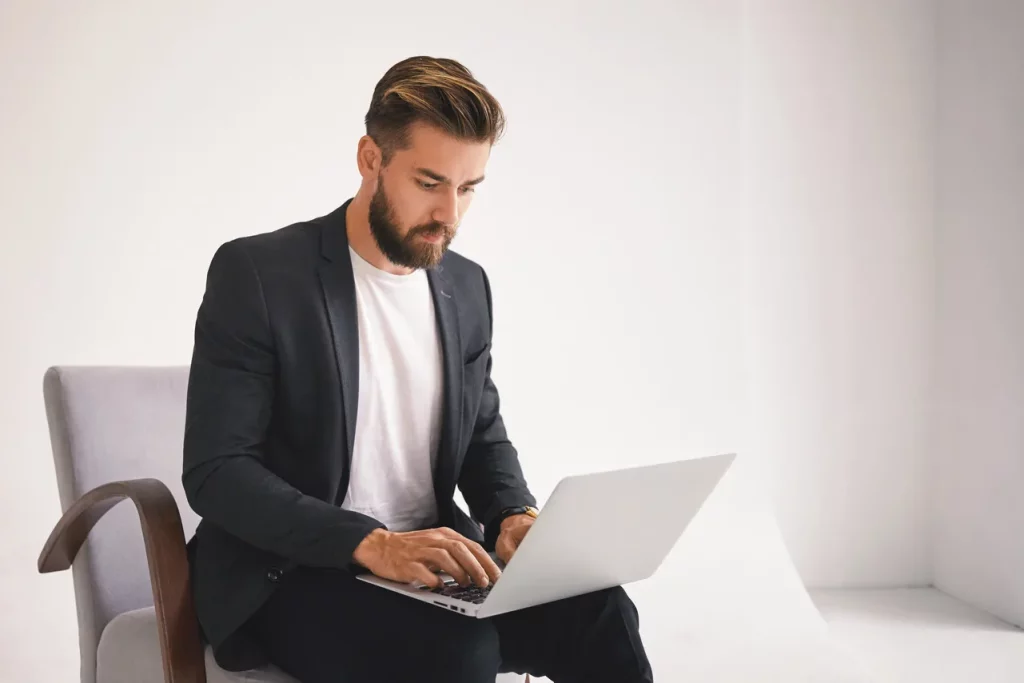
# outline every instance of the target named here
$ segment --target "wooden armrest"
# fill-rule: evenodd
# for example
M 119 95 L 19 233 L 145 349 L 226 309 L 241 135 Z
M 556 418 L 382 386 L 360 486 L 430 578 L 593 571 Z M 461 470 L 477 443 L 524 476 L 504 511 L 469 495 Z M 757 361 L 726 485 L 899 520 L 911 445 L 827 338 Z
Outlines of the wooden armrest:
M 111 483 L 96 488 L 84 495 L 67 510 L 53 529 L 39 557 L 38 568 L 41 573 L 61 571 L 69 568 L 92 528 L 107 511 L 126 498 L 131 499 L 139 514 L 150 573 L 164 672 L 165 683 L 206 683 L 205 662 L 189 584 L 189 571 L 184 535 L 176 502 L 166 485 L 155 479 L 138 479 Z

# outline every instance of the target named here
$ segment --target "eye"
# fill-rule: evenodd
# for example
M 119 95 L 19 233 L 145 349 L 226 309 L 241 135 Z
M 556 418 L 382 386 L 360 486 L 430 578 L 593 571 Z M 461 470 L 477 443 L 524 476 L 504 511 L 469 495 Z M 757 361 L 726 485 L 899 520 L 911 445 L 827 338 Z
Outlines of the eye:
M 438 187 L 439 183 L 433 183 L 425 182 L 421 180 L 416 180 L 417 184 L 422 188 L 429 191 L 434 189 Z M 460 194 L 467 194 L 475 192 L 475 188 L 471 186 L 459 188 Z

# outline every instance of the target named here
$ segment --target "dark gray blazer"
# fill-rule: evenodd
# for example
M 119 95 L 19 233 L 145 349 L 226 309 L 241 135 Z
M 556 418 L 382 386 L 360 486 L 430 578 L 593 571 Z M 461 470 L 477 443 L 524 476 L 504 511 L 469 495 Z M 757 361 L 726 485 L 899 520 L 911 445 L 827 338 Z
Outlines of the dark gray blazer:
M 261 665 L 265 660 L 240 627 L 265 601 L 285 572 L 298 565 L 357 571 L 351 556 L 358 543 L 381 523 L 372 518 L 339 508 L 347 491 L 356 420 L 359 369 L 357 314 L 345 219 L 350 200 L 330 214 L 264 234 L 237 239 L 222 245 L 213 257 L 197 319 L 187 398 L 182 480 L 190 505 L 202 519 L 189 548 L 195 604 L 202 630 L 222 667 L 236 671 Z M 450 251 L 437 268 L 427 272 L 442 338 L 445 377 L 443 420 L 434 484 L 441 524 L 494 548 L 500 511 L 508 507 L 535 504 L 500 416 L 498 392 L 490 378 L 492 320 L 490 287 L 482 267 Z M 463 494 L 474 520 L 467 517 L 452 501 L 456 485 Z M 474 519 L 486 526 L 482 535 Z

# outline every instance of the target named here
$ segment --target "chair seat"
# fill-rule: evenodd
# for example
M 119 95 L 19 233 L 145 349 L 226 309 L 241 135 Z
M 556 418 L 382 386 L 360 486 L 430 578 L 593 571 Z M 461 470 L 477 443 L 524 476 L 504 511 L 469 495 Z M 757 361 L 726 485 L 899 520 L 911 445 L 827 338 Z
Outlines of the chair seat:
M 107 625 L 101 636 L 97 654 L 97 683 L 164 683 L 155 612 L 154 608 L 150 607 L 119 614 Z M 207 683 L 299 683 L 295 679 L 272 666 L 243 672 L 228 672 L 216 665 L 211 648 L 207 646 L 206 657 Z
M 123 613 L 115 617 L 106 627 L 101 636 L 97 653 L 97 683 L 164 683 L 154 607 L 150 607 Z M 207 683 L 300 683 L 295 679 L 273 666 L 242 672 L 229 672 L 222 669 L 215 662 L 211 648 L 207 647 L 205 655 L 207 675 Z M 524 679 L 516 674 L 502 674 L 497 677 L 498 683 L 518 683 Z

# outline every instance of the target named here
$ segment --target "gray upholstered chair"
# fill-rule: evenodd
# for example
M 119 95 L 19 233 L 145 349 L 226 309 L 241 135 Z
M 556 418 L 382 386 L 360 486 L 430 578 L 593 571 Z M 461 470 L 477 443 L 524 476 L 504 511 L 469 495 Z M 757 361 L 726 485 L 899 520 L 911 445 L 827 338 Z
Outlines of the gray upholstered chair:
M 44 379 L 44 396 L 63 515 L 47 541 L 38 561 L 40 572 L 60 571 L 72 567 L 78 619 L 82 683 L 215 683 L 238 682 L 294 683 L 294 679 L 273 667 L 241 673 L 225 672 L 217 666 L 208 647 L 203 652 L 188 583 L 185 537 L 190 536 L 199 520 L 187 503 L 180 482 L 181 457 L 188 368 L 104 367 L 65 367 L 48 369 Z M 135 505 L 116 505 L 127 498 Z

